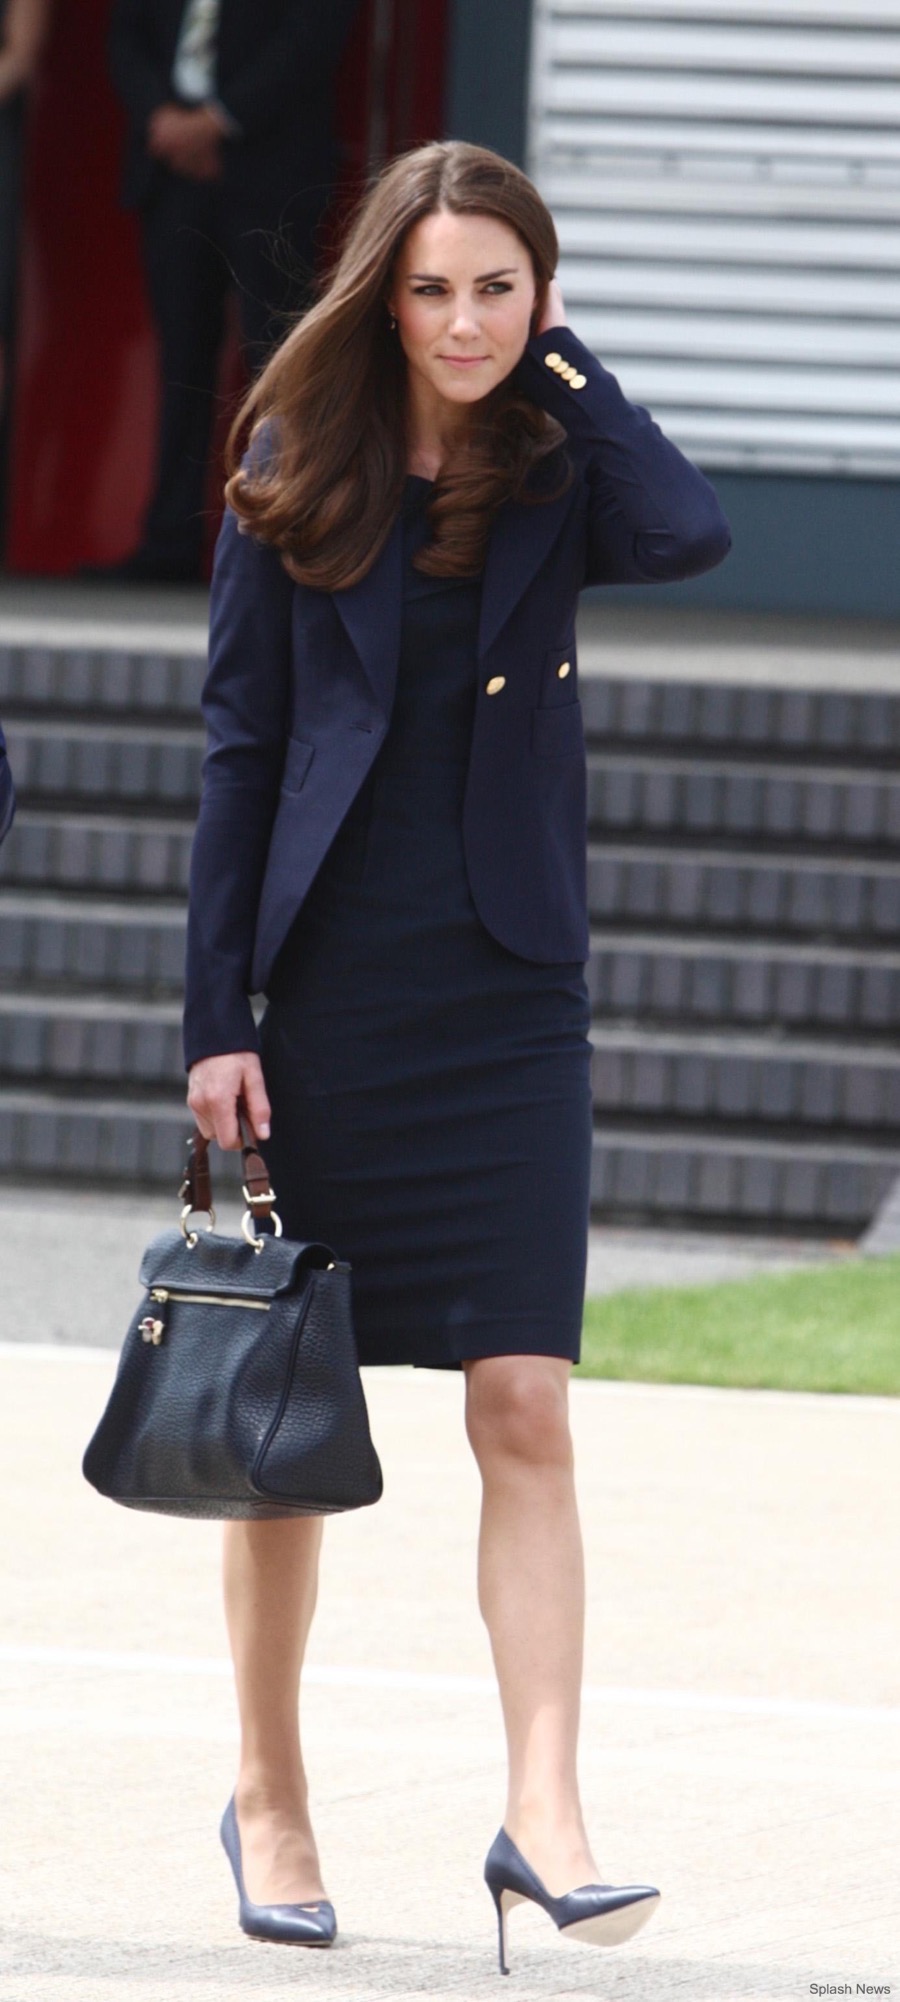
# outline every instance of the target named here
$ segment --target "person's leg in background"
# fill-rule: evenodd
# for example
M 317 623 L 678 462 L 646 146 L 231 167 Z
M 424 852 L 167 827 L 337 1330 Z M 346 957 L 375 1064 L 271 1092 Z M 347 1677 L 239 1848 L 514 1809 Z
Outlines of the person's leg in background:
M 108 567 L 106 574 L 133 581 L 199 581 L 205 540 L 204 506 L 218 361 L 223 335 L 225 302 L 231 279 L 222 244 L 222 187 L 166 173 L 139 212 L 147 287 L 159 343 L 161 398 L 154 479 L 138 549 L 121 563 Z
M 14 330 L 21 186 L 22 100 L 17 98 L 0 106 L 0 445 L 5 447 L 8 416 L 6 402 L 10 386 L 10 357 Z

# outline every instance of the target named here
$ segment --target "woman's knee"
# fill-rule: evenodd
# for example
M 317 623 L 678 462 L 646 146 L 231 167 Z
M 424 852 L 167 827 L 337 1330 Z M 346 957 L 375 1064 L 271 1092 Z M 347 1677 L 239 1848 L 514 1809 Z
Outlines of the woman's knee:
M 466 1365 L 466 1420 L 469 1439 L 479 1465 L 499 1457 L 537 1465 L 570 1466 L 572 1455 L 568 1418 L 568 1391 L 569 1365 L 557 1358 L 534 1356 L 491 1357 Z

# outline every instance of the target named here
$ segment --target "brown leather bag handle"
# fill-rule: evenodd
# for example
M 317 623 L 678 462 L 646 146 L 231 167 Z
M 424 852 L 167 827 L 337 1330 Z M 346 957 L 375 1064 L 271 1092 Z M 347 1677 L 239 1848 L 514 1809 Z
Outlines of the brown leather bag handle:
M 242 1192 L 247 1208 L 242 1223 L 243 1235 L 256 1246 L 261 1246 L 262 1240 L 256 1237 L 254 1226 L 260 1221 L 272 1222 L 275 1235 L 281 1235 L 281 1224 L 274 1207 L 276 1198 L 258 1140 L 243 1103 L 239 1099 L 237 1111 L 241 1139 L 242 1171 Z M 196 1235 L 188 1228 L 190 1216 L 196 1212 L 207 1212 L 212 1230 L 215 1222 L 208 1140 L 196 1125 L 188 1141 L 184 1179 L 179 1193 L 183 1204 L 182 1228 L 187 1239 L 196 1242 Z
M 184 1175 L 179 1194 L 185 1209 L 184 1222 L 189 1215 L 195 1212 L 207 1212 L 213 1221 L 215 1214 L 212 1198 L 211 1174 L 209 1160 L 209 1142 L 196 1125 L 188 1140 Z

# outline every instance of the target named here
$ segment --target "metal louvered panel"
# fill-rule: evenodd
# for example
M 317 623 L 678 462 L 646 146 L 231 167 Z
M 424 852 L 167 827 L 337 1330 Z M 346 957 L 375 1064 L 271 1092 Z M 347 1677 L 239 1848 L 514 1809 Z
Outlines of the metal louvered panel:
M 535 0 L 530 123 L 530 171 L 554 212 L 561 244 L 560 277 L 574 328 L 616 374 L 632 399 L 647 404 L 685 450 L 710 467 L 895 477 L 900 475 L 900 0 L 587 0 Z

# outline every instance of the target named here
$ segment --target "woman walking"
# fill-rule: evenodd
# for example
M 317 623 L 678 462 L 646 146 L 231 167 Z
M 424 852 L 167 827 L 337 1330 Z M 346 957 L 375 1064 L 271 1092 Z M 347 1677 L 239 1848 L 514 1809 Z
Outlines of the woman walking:
M 585 765 L 573 622 L 582 585 L 684 578 L 721 561 L 730 537 L 712 488 L 566 327 L 552 219 L 529 179 L 495 154 L 461 143 L 439 143 L 398 158 L 365 198 L 322 299 L 290 332 L 251 391 L 235 431 L 251 426 L 249 453 L 231 472 L 213 582 L 204 790 L 192 866 L 186 1021 L 189 1103 L 203 1132 L 235 1148 L 239 1098 L 263 1138 L 288 1235 L 324 1239 L 352 1264 L 360 1362 L 464 1369 L 467 1432 L 484 1484 L 477 1581 L 500 1688 L 510 1767 L 504 1821 L 484 1869 L 500 1918 L 501 1968 L 509 1905 L 531 1898 L 569 1935 L 614 1944 L 637 1930 L 659 1902 L 651 1885 L 605 1886 L 582 1819 L 576 1761 L 585 1595 L 566 1399 L 582 1318 L 591 1153 L 585 862 Z M 229 1524 L 224 1588 L 243 1733 L 239 1774 L 222 1832 L 239 1887 L 241 1924 L 256 1936 L 325 1945 L 335 1935 L 309 1815 L 298 1728 L 298 1682 L 315 1602 L 320 1519 Z M 248 997 L 269 997 L 259 1035 Z

